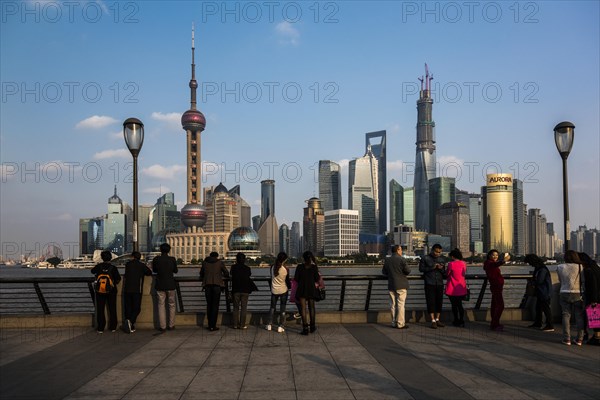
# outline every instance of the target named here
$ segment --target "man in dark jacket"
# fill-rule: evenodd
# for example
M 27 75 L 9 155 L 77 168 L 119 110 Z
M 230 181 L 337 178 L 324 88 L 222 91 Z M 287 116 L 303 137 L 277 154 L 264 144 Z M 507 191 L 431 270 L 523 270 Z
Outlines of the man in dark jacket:
M 430 328 L 435 329 L 446 326 L 440 321 L 443 299 L 444 281 L 446 273 L 445 264 L 445 259 L 441 256 L 442 252 L 442 246 L 436 242 L 433 246 L 430 254 L 422 257 L 419 264 L 419 271 L 423 273 L 425 294 L 427 306 L 427 310 L 430 315 L 432 323 Z
M 405 303 L 409 286 L 407 277 L 410 273 L 410 268 L 402 256 L 402 250 L 401 246 L 395 245 L 391 249 L 392 255 L 386 259 L 382 270 L 382 274 L 388 277 L 388 287 L 390 298 L 390 306 L 392 321 L 392 327 L 400 329 L 406 329 L 409 327 L 405 322 Z
M 96 307 L 97 331 L 99 334 L 103 333 L 106 324 L 105 309 L 108 306 L 109 320 L 109 329 L 114 333 L 118 325 L 116 304 L 117 302 L 117 286 L 121 279 L 118 269 L 111 263 L 112 255 L 110 251 L 105 250 L 101 252 L 102 263 L 96 265 L 90 272 L 96 276 L 97 283 L 101 276 L 106 285 L 113 285 L 107 293 L 103 293 L 96 287 Z M 110 283 L 104 278 L 106 275 L 110 276 Z
M 229 277 L 229 273 L 224 264 L 219 258 L 219 254 L 216 252 L 211 252 L 209 257 L 206 258 L 202 263 L 200 274 L 200 279 L 202 282 L 204 287 L 207 306 L 207 312 L 208 328 L 211 332 L 220 329 L 216 326 L 218 315 L 221 290 L 224 287 L 224 283 L 223 278 Z
M 125 323 L 124 327 L 127 333 L 131 333 L 135 332 L 135 324 L 138 316 L 141 310 L 141 306 L 143 282 L 144 276 L 152 275 L 152 270 L 144 263 L 140 261 L 141 255 L 137 250 L 132 253 L 133 260 L 126 263 L 124 276 L 123 293 Z
M 524 259 L 524 261 L 534 267 L 533 278 L 535 287 L 536 307 L 536 313 L 534 323 L 528 327 L 540 329 L 546 332 L 554 332 L 552 312 L 551 309 L 552 282 L 549 270 L 538 256 L 534 254 L 527 254 Z M 546 324 L 542 329 L 542 314 L 544 314 L 546 318 Z
M 163 243 L 160 247 L 161 255 L 156 257 L 152 261 L 153 271 L 156 275 L 155 288 L 157 292 L 158 300 L 158 308 L 160 331 L 163 332 L 167 329 L 171 330 L 175 328 L 175 319 L 176 305 L 175 301 L 176 289 L 176 283 L 173 275 L 178 272 L 176 258 L 168 256 L 171 248 L 169 244 Z M 169 311 L 168 324 L 166 315 L 165 302 L 167 298 Z

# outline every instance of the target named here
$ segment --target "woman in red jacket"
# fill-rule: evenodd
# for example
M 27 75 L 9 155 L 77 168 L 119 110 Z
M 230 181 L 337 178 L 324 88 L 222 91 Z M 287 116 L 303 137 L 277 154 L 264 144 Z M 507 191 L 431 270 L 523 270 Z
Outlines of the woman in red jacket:
M 499 268 L 510 260 L 510 255 L 505 252 L 503 259 L 499 261 L 499 253 L 497 249 L 493 249 L 488 252 L 486 260 L 483 267 L 487 275 L 492 295 L 490 311 L 491 315 L 491 320 L 490 329 L 498 331 L 502 331 L 504 327 L 500 322 L 500 319 L 504 309 L 503 291 L 504 279 Z
M 446 294 L 449 298 L 451 303 L 454 318 L 453 322 L 453 326 L 464 327 L 464 309 L 462 303 L 467 293 L 466 277 L 466 263 L 464 260 L 461 252 L 457 247 L 448 254 L 453 260 L 447 264 Z

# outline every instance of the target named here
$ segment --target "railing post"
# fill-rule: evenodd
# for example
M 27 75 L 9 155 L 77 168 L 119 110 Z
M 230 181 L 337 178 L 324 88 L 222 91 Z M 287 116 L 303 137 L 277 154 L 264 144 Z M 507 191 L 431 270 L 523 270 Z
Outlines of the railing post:
M 343 279 L 342 282 L 340 296 L 339 307 L 338 311 L 343 311 L 344 306 L 344 302 L 346 286 L 346 279 Z
M 96 300 L 95 291 L 93 287 L 93 282 L 91 281 L 89 282 L 88 283 L 88 288 L 95 308 L 96 302 Z
M 475 307 L 476 310 L 479 310 L 481 306 L 483 299 L 483 298 L 485 294 L 485 290 L 487 289 L 487 285 L 488 279 L 486 278 L 488 277 L 484 278 L 482 284 L 478 297 Z
M 35 282 L 34 283 L 34 287 L 42 308 L 45 314 L 49 315 L 50 314 L 50 310 L 47 304 L 43 294 L 40 287 L 39 288 L 39 283 Z
M 180 311 L 178 312 L 184 312 L 184 305 L 183 300 L 181 295 L 181 291 L 179 281 L 176 280 L 175 282 L 176 284 L 176 288 L 177 298 L 179 306 Z
M 370 301 L 372 290 L 373 281 L 374 280 L 370 279 L 368 281 L 368 287 L 367 291 L 365 307 L 364 311 L 368 311 L 369 309 Z

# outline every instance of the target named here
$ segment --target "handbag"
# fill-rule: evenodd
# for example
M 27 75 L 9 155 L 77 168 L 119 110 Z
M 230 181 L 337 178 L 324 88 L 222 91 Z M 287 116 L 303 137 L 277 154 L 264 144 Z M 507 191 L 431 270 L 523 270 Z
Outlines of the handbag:
M 470 301 L 471 296 L 471 292 L 469 287 L 467 285 L 467 292 L 465 296 L 464 297 L 464 301 Z
M 536 296 L 536 287 L 535 282 L 533 278 L 529 278 L 527 281 L 525 291 L 525 293 L 527 296 L 534 297 Z
M 596 304 L 595 306 L 591 304 L 586 307 L 586 311 L 588 323 L 588 328 L 591 329 L 599 329 L 600 327 L 600 305 Z
M 316 289 L 316 294 L 315 301 L 319 301 L 327 299 L 326 298 L 326 289 L 323 287 L 321 287 Z

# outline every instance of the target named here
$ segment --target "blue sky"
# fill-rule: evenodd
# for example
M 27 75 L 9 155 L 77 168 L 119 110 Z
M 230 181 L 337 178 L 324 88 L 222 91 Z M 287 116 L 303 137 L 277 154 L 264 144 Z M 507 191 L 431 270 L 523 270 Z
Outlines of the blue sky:
M 26 253 L 54 241 L 68 252 L 77 240 L 79 218 L 103 215 L 115 183 L 122 200 L 132 203 L 131 158 L 122 139 L 122 120 L 134 116 L 145 122 L 146 136 L 140 156 L 140 204 L 152 204 L 164 191 L 173 191 L 179 207 L 185 204 L 185 136 L 178 119 L 189 106 L 191 22 L 196 23 L 196 55 L 199 108 L 207 117 L 200 158 L 206 163 L 204 186 L 223 182 L 228 188 L 240 183 L 243 197 L 253 206 L 253 215 L 259 214 L 260 179 L 276 180 L 276 214 L 280 224 L 301 220 L 305 200 L 318 194 L 314 168 L 319 159 L 332 159 L 343 164 L 343 205 L 347 205 L 347 160 L 364 155 L 364 133 L 385 129 L 388 135 L 388 177 L 410 187 L 413 183 L 417 89 L 426 62 L 433 73 L 434 109 L 440 175 L 456 176 L 458 188 L 479 193 L 485 170 L 511 172 L 525 181 L 525 201 L 530 208 L 540 208 L 562 237 L 562 193 L 561 162 L 553 141 L 553 126 L 567 119 L 576 125 L 575 144 L 569 160 L 571 226 L 600 227 L 599 197 L 600 165 L 599 1 L 487 2 L 395 2 L 391 1 L 289 2 L 103 2 L 3 1 L 0 42 L 0 72 L 2 85 L 0 135 L 2 175 L 0 201 L 2 254 Z

